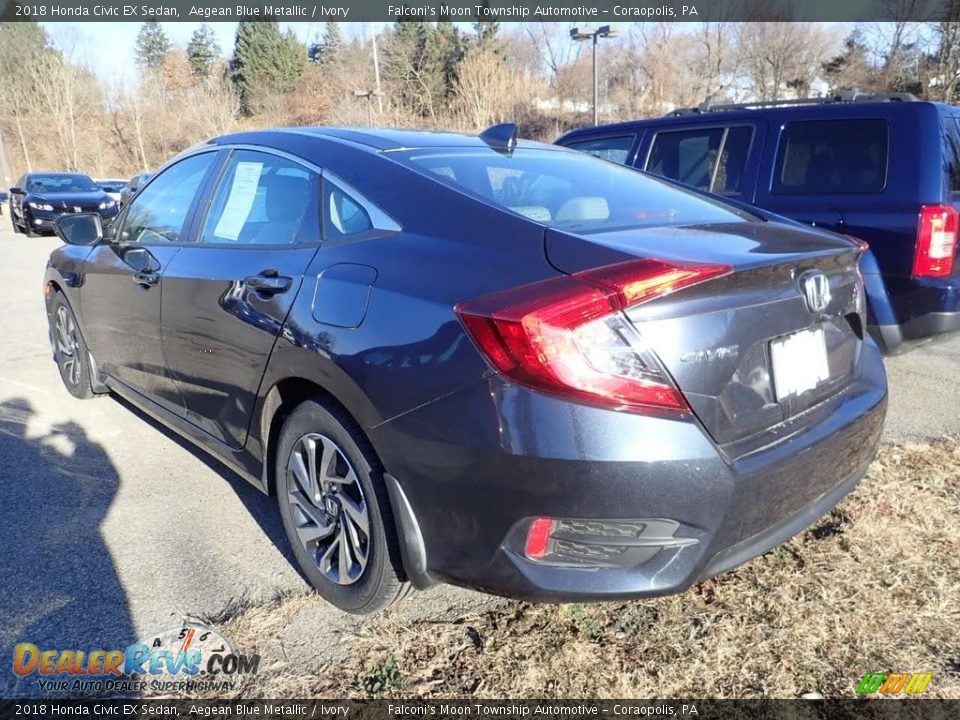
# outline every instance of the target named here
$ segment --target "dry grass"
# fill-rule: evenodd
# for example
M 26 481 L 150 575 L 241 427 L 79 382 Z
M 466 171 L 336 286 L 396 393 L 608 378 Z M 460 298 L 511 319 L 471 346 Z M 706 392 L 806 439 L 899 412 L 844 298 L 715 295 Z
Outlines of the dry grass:
M 953 439 L 928 445 L 884 448 L 859 489 L 809 531 L 736 571 L 701 584 L 683 595 L 655 600 L 591 605 L 535 605 L 513 602 L 465 622 L 399 624 L 388 614 L 365 622 L 356 633 L 348 662 L 309 669 L 274 660 L 242 692 L 246 696 L 355 697 L 383 694 L 393 697 L 724 697 L 795 697 L 812 690 L 829 697 L 853 697 L 858 680 L 867 672 L 934 672 L 926 696 L 960 698 L 960 444 Z M 264 650 L 297 611 L 320 599 L 300 597 L 274 607 L 250 609 L 223 628 L 245 651 Z

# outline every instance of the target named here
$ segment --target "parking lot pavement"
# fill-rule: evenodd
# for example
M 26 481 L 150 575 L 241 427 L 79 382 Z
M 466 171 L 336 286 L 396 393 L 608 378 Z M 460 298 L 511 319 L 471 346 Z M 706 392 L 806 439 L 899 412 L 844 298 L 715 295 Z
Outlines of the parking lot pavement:
M 11 233 L 8 217 L 0 218 L 0 284 L 4 305 L 0 318 L 0 476 L 0 589 L 0 657 L 9 658 L 13 644 L 27 641 L 46 648 L 115 648 L 187 618 L 222 618 L 234 608 L 308 590 L 290 563 L 274 503 L 215 461 L 117 400 L 106 398 L 77 402 L 65 392 L 50 356 L 41 291 L 41 275 L 47 255 L 59 242 L 52 238 L 29 238 Z M 901 443 L 960 432 L 960 338 L 922 348 L 890 360 L 891 403 L 887 439 Z M 406 602 L 420 618 L 482 600 L 471 593 L 442 589 L 412 596 Z M 305 624 L 321 643 L 323 619 L 315 618 Z M 330 612 L 330 624 L 344 623 L 342 614 Z

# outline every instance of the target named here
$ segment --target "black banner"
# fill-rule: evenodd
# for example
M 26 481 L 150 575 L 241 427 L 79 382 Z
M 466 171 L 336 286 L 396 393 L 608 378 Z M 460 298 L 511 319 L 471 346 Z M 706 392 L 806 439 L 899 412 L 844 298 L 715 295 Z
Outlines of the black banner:
M 518 720 L 606 718 L 625 720 L 669 718 L 707 720 L 780 720 L 851 720 L 863 718 L 882 720 L 953 720 L 960 715 L 960 700 L 605 700 L 527 700 L 521 701 L 499 700 L 377 700 L 355 701 L 319 700 L 61 700 L 39 699 L 35 700 L 0 700 L 0 719 L 89 717 L 134 719 L 173 718 L 276 718 L 286 720 L 380 720 L 432 718 L 453 718 Z
M 834 21 L 840 22 L 957 20 L 955 4 L 931 0 L 896 2 L 888 0 L 683 0 L 510 0 L 291 0 L 99 0 L 0 0 L 0 19 L 7 21 L 84 22 L 160 20 L 170 22 L 261 20 L 301 21 L 397 21 L 402 19 L 425 20 L 524 22 L 547 21 L 607 24 L 621 22 L 654 21 L 687 22 L 724 21 Z

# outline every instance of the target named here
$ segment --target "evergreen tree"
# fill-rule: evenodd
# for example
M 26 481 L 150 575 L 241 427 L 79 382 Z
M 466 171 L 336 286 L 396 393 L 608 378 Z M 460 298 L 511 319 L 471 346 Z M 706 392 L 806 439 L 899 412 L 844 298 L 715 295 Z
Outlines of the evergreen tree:
M 259 22 L 243 21 L 238 24 L 235 40 L 234 55 L 231 64 L 231 75 L 240 96 L 242 110 L 249 115 L 260 110 L 260 99 L 264 93 L 276 92 L 285 93 L 290 91 L 304 71 L 307 60 L 306 49 L 291 32 L 282 33 L 277 22 Z
M 309 51 L 310 60 L 315 63 L 322 65 L 332 65 L 339 62 L 343 44 L 343 37 L 338 23 L 334 22 L 329 22 L 325 24 L 323 35 L 321 40 L 312 44 Z
M 476 37 L 476 44 L 479 49 L 484 50 L 493 50 L 498 52 L 502 50 L 498 36 L 500 23 L 495 21 L 478 21 L 474 23 L 474 29 Z M 484 0 L 480 3 L 485 9 L 489 7 L 489 0 Z
M 171 44 L 165 32 L 158 21 L 150 21 L 143 24 L 138 34 L 135 44 L 135 55 L 137 63 L 144 70 L 153 71 L 162 69 L 166 55 L 171 48 Z
M 384 74 L 397 89 L 398 95 L 397 99 L 408 111 L 424 117 L 434 117 L 440 109 L 440 102 L 445 96 L 444 74 L 437 26 L 431 23 L 415 20 L 404 20 L 396 22 L 384 49 Z
M 216 40 L 213 30 L 209 24 L 204 23 L 194 31 L 187 46 L 187 53 L 192 73 L 198 77 L 204 78 L 209 77 L 216 60 L 220 55 L 221 49 Z
M 447 19 L 443 19 L 437 22 L 437 39 L 441 69 L 446 96 L 450 97 L 455 94 L 459 73 L 459 67 L 466 54 L 466 44 L 462 35 L 454 23 Z

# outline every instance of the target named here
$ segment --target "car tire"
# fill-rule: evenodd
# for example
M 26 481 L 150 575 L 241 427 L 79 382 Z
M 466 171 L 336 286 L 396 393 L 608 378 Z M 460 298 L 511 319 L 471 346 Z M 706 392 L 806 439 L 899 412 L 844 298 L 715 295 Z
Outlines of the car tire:
M 300 570 L 321 596 L 339 609 L 356 614 L 367 614 L 386 608 L 406 595 L 410 587 L 403 573 L 396 531 L 379 460 L 355 421 L 340 407 L 309 399 L 297 406 L 284 421 L 278 443 L 275 472 L 278 503 L 285 531 Z
M 23 225 L 22 225 L 24 234 L 30 238 L 37 237 L 40 235 L 33 228 L 31 224 L 29 216 L 24 211 L 23 216 Z
M 19 224 L 17 223 L 16 218 L 11 208 L 10 217 L 12 226 L 14 234 L 25 232 L 21 228 Z
M 79 399 L 88 399 L 95 395 L 91 383 L 88 350 L 75 317 L 65 298 L 61 293 L 57 293 L 51 303 L 50 331 L 54 357 L 64 385 L 70 394 Z

